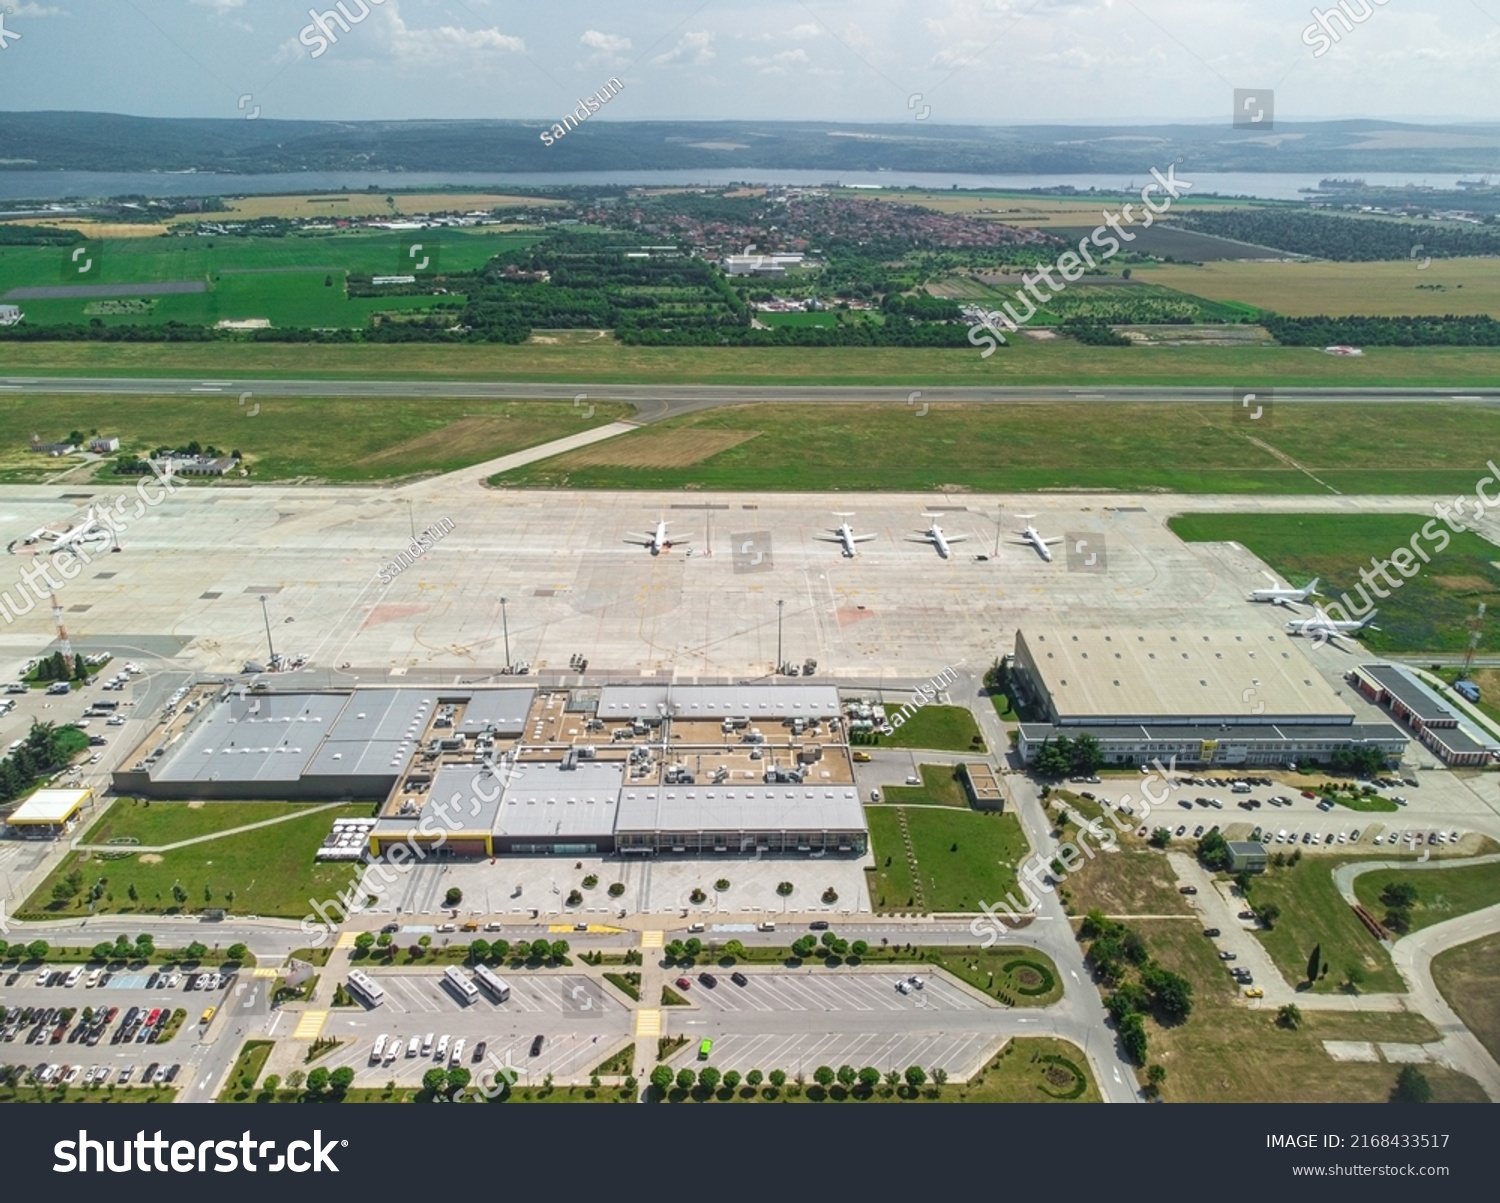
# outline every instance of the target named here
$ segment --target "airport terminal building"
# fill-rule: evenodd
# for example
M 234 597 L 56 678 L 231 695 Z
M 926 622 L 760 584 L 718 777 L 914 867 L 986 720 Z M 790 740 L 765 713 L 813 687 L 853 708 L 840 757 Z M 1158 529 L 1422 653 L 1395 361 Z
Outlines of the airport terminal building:
M 1176 758 L 1178 765 L 1231 766 L 1281 766 L 1289 762 L 1326 761 L 1336 750 L 1375 747 L 1393 764 L 1399 761 L 1410 740 L 1390 722 L 1363 723 L 1285 633 L 1262 631 L 1079 630 L 1033 628 L 1018 630 L 1011 674 L 1020 695 L 1047 720 L 1021 724 L 1017 752 L 1029 764 L 1047 741 L 1089 735 L 1098 741 L 1106 764 L 1129 765 Z
M 115 791 L 149 798 L 207 800 L 373 801 L 380 805 L 367 845 L 374 855 L 402 845 L 436 856 L 759 853 L 864 854 L 868 841 L 836 688 L 826 685 L 628 686 L 552 691 L 526 687 L 402 687 L 250 692 L 221 684 L 198 687 L 166 710 L 155 729 L 114 775 Z

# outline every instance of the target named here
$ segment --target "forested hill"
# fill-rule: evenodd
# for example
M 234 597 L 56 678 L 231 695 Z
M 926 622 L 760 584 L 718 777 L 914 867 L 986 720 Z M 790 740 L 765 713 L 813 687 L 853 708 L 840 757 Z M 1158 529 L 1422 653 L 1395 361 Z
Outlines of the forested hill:
M 1121 173 L 1138 178 L 1180 156 L 1196 171 L 1307 172 L 1323 175 L 1382 172 L 1483 173 L 1500 157 L 1500 126 L 1421 126 L 1379 121 L 1277 123 L 1277 139 L 1216 124 L 1148 127 L 1090 126 L 951 126 L 934 122 L 868 125 L 815 122 L 630 122 L 595 119 L 548 148 L 538 136 L 552 121 L 314 121 L 162 119 L 109 114 L 43 111 L 0 113 L 0 170 L 275 172 L 328 170 L 463 172 L 719 169 L 979 173 Z M 1401 138 L 1381 136 L 1396 128 Z

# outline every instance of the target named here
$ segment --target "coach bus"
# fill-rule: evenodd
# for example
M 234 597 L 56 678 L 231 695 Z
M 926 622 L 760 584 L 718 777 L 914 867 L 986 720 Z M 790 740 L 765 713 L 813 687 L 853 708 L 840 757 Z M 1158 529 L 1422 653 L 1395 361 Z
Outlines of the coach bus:
M 474 970 L 474 980 L 491 994 L 499 1002 L 506 1002 L 510 995 L 510 987 L 487 967 L 480 965 Z
M 456 966 L 450 966 L 444 972 L 443 979 L 445 984 L 467 1005 L 472 1004 L 479 997 L 479 991 L 470 979 Z
M 364 973 L 356 969 L 349 972 L 347 984 L 350 991 L 373 1007 L 381 1005 L 384 1000 L 384 990 Z

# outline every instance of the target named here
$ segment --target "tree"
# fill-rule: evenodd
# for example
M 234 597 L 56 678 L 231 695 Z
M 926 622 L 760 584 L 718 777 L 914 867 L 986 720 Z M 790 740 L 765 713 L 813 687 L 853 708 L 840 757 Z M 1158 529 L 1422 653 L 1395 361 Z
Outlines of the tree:
M 457 1094 L 470 1084 L 472 1078 L 470 1070 L 463 1066 L 457 1066 L 446 1070 L 446 1084 L 450 1094 Z
M 481 938 L 472 941 L 469 947 L 469 955 L 472 962 L 476 964 L 487 959 L 491 951 L 489 942 Z
M 139 901 L 139 893 L 136 886 L 132 881 L 127 888 L 127 894 L 129 898 L 133 903 Z
M 702 941 L 696 937 L 690 937 L 685 941 L 684 946 L 685 952 L 688 957 L 696 958 L 700 955 L 703 949 Z
M 393 933 L 385 932 L 381 932 L 376 939 L 376 944 L 381 948 L 388 948 L 394 941 Z
M 263 1086 L 263 1090 L 269 1095 L 274 1097 L 281 1084 L 281 1079 L 279 1075 L 275 1074 L 270 1074 L 264 1079 Z
M 721 1075 L 719 1070 L 712 1066 L 705 1066 L 698 1074 L 699 1083 L 705 1090 L 712 1092 L 716 1090 L 721 1080 Z
M 187 894 L 184 888 L 178 883 L 174 883 L 171 888 L 171 892 L 175 902 L 180 907 L 186 904 L 187 898 Z
M 508 941 L 501 939 L 492 942 L 490 946 L 490 953 L 492 958 L 497 961 L 502 961 L 506 959 L 511 951 L 511 947 Z
M 742 1080 L 742 1075 L 736 1070 L 729 1070 L 724 1073 L 722 1081 L 723 1086 L 731 1091 L 736 1090 Z
M 330 1083 L 334 1091 L 342 1095 L 352 1086 L 355 1079 L 355 1073 L 352 1067 L 342 1066 L 332 1071 L 330 1078 Z
M 1409 882 L 1391 882 L 1382 889 L 1379 900 L 1388 907 L 1395 908 L 1410 908 L 1417 902 L 1419 895 L 1416 885 Z
M 370 932 L 362 932 L 355 937 L 354 944 L 355 948 L 360 951 L 366 953 L 374 946 L 376 938 L 375 934 Z
M 307 1088 L 310 1093 L 316 1095 L 323 1093 L 328 1088 L 331 1076 L 328 1069 L 321 1067 L 315 1067 L 307 1075 Z
M 1268 930 L 1273 930 L 1276 922 L 1282 912 L 1277 904 L 1266 904 L 1252 908 L 1258 921 Z
M 920 1066 L 912 1065 L 905 1070 L 904 1077 L 907 1084 L 914 1089 L 920 1088 L 927 1080 L 927 1074 Z
M 855 1068 L 847 1064 L 843 1064 L 837 1072 L 837 1078 L 840 1084 L 847 1089 L 851 1089 L 855 1084 L 857 1080 L 858 1074 Z
M 446 1073 L 443 1069 L 435 1067 L 426 1071 L 422 1080 L 423 1088 L 429 1093 L 435 1095 L 444 1089 L 447 1079 Z
M 450 887 L 445 894 L 445 905 L 450 908 L 458 906 L 461 902 L 463 897 L 463 893 L 461 889 L 457 887 Z
M 1431 1101 L 1431 1087 L 1425 1076 L 1416 1066 L 1407 1065 L 1402 1068 L 1397 1077 L 1395 1088 L 1392 1094 L 1392 1101 L 1404 1103 L 1426 1103 Z
M 111 957 L 114 951 L 114 946 L 112 942 L 104 941 L 94 946 L 91 950 L 91 957 L 98 960 L 106 960 Z
M 1345 980 L 1350 992 L 1358 993 L 1360 985 L 1365 981 L 1365 973 L 1361 966 L 1355 964 L 1348 967 L 1345 974 Z
M 1147 1075 L 1149 1083 L 1159 1089 L 1167 1078 L 1167 1071 L 1165 1067 L 1159 1063 L 1155 1063 L 1148 1067 Z
M 1148 841 L 1152 847 L 1163 849 L 1167 847 L 1171 839 L 1171 834 L 1170 830 L 1164 827 L 1158 827 L 1152 831 Z
M 26 946 L 26 956 L 32 960 L 44 960 L 50 951 L 50 945 L 44 940 L 39 939 L 31 942 Z
M 800 959 L 805 959 L 811 956 L 817 947 L 816 940 L 810 935 L 805 935 L 794 942 L 791 947 L 792 953 Z
M 666 945 L 664 952 L 668 960 L 674 962 L 682 960 L 686 954 L 685 946 L 681 940 L 673 940 Z
M 884 1081 L 888 1090 L 893 1091 L 898 1087 L 901 1081 L 901 1074 L 897 1071 L 893 1069 L 886 1072 L 884 1076 Z
M 307 1077 L 301 1069 L 295 1069 L 287 1075 L 286 1081 L 289 1088 L 296 1090 L 301 1088 Z
M 945 1085 L 948 1079 L 948 1073 L 945 1067 L 937 1066 L 931 1070 L 931 1077 L 934 1084 L 940 1089 Z
M 135 940 L 135 952 L 138 957 L 149 958 L 154 952 L 154 938 L 148 933 L 140 933 Z
M 1144 1064 L 1146 1059 L 1147 1045 L 1147 1035 L 1145 1030 L 1143 1017 L 1137 1012 L 1124 1017 L 1117 1026 L 1120 1042 L 1127 1054 L 1138 1064 Z
M 858 1082 L 867 1089 L 873 1090 L 881 1082 L 881 1074 L 877 1067 L 867 1066 L 861 1069 L 858 1074 Z
M 688 1067 L 684 1067 L 678 1071 L 675 1081 L 678 1088 L 684 1091 L 691 1091 L 697 1080 L 697 1076 L 694 1070 Z
M 237 942 L 231 945 L 227 950 L 226 954 L 229 959 L 235 961 L 243 961 L 248 954 L 248 949 L 245 944 Z
M 1306 973 L 1309 984 L 1316 982 L 1320 975 L 1322 964 L 1321 944 L 1316 944 L 1309 957 Z
M 674 1078 L 672 1070 L 666 1065 L 658 1065 L 653 1070 L 650 1076 L 650 1084 L 659 1096 L 664 1095 L 671 1089 Z
M 559 962 L 566 958 L 570 948 L 568 941 L 564 940 L 558 940 L 552 942 L 548 951 L 552 960 Z
M 866 940 L 855 940 L 850 946 L 849 950 L 855 957 L 864 957 L 868 952 L 869 946 Z
M 1175 1022 L 1185 1021 L 1192 1012 L 1192 985 L 1185 977 L 1160 967 L 1151 967 L 1141 974 L 1142 983 L 1151 994 L 1153 1006 L 1156 1012 L 1164 1021 Z
M 817 1067 L 813 1076 L 815 1082 L 826 1088 L 832 1085 L 836 1078 L 836 1074 L 832 1067 L 825 1065 Z
M 1407 934 L 1411 928 L 1411 913 L 1409 909 L 1400 907 L 1388 909 L 1383 919 L 1383 926 L 1399 935 Z
M 184 950 L 184 955 L 189 959 L 198 960 L 202 958 L 207 954 L 208 950 L 206 946 L 200 942 L 194 941 L 187 946 Z
M 1279 1008 L 1277 1014 L 1277 1024 L 1291 1030 L 1299 1028 L 1302 1022 L 1302 1014 L 1296 1004 L 1286 1004 Z
M 778 1089 L 784 1087 L 787 1079 L 787 1075 L 785 1071 L 780 1069 L 773 1069 L 768 1076 L 771 1086 Z
M 747 1085 L 753 1088 L 758 1088 L 764 1080 L 764 1076 L 760 1070 L 756 1069 L 752 1069 L 745 1077 L 745 1081 Z

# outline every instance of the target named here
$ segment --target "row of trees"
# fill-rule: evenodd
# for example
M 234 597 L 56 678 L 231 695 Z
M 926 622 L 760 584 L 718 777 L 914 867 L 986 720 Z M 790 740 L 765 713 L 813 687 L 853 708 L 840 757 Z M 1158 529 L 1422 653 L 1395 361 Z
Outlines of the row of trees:
M 1039 775 L 1058 778 L 1074 775 L 1091 775 L 1103 764 L 1103 754 L 1097 739 L 1085 733 L 1075 739 L 1065 736 L 1046 739 L 1037 752 L 1034 768 Z
M 1281 208 L 1205 209 L 1186 211 L 1179 217 L 1184 226 L 1209 234 L 1333 261 L 1409 261 L 1414 246 L 1420 246 L 1422 255 L 1437 258 L 1500 254 L 1500 230 L 1414 224 L 1406 222 L 1312 212 Z
M 1184 977 L 1156 963 L 1140 935 L 1096 909 L 1088 912 L 1079 930 L 1079 939 L 1087 945 L 1086 960 L 1098 981 L 1113 988 L 1104 1000 L 1126 1053 L 1139 1065 L 1146 1066 L 1148 1047 L 1145 1017 L 1152 1014 L 1161 1024 L 1178 1024 L 1187 1021 L 1193 1009 L 1192 983 Z
M 688 1093 L 698 1088 L 710 1095 L 722 1088 L 731 1092 L 744 1085 L 757 1090 L 765 1083 L 778 1092 L 788 1084 L 788 1074 L 779 1068 L 766 1074 L 755 1068 L 742 1076 L 738 1070 L 721 1071 L 710 1065 L 698 1070 L 686 1066 L 674 1072 L 668 1065 L 658 1065 L 650 1075 L 650 1084 L 658 1099 L 666 1097 L 673 1088 Z M 836 1069 L 827 1065 L 820 1066 L 813 1072 L 813 1082 L 827 1090 L 837 1084 L 854 1094 L 868 1097 L 883 1082 L 891 1093 L 904 1083 L 914 1092 L 930 1082 L 940 1090 L 948 1080 L 947 1070 L 935 1066 L 930 1072 L 917 1065 L 910 1066 L 903 1072 L 892 1069 L 883 1073 L 873 1065 L 859 1068 L 846 1064 Z M 794 1079 L 797 1086 L 803 1085 L 804 1081 L 800 1074 Z
M 1285 317 L 1272 315 L 1263 318 L 1261 323 L 1278 342 L 1286 346 L 1321 347 L 1337 344 L 1364 346 L 1500 346 L 1500 321 L 1486 315 L 1464 316 L 1413 316 Z
M 66 765 L 89 744 L 87 735 L 75 726 L 56 727 L 51 723 L 34 722 L 22 744 L 0 761 L 0 803 L 11 801 L 29 791 L 41 777 L 50 775 Z

